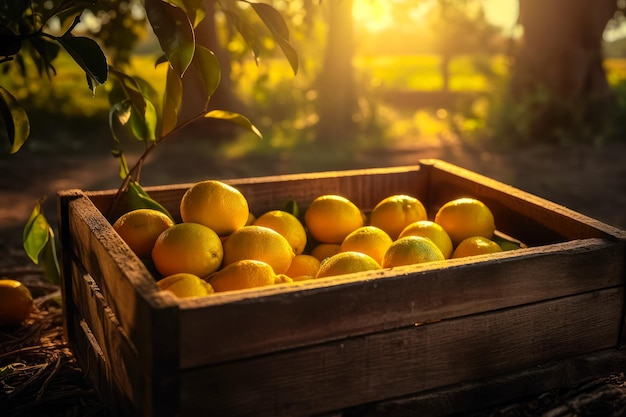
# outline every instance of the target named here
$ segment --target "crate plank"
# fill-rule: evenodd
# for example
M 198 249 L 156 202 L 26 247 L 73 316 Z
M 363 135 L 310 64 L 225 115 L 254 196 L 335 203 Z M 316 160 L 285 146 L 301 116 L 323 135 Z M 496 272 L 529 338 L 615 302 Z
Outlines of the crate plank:
M 624 296 L 623 288 L 619 287 L 509 309 L 505 309 L 412 327 L 408 327 L 226 363 L 219 365 L 185 371 L 181 376 L 181 411 L 183 415 L 197 415 L 203 411 L 217 415 L 294 416 L 327 412 L 350 406 L 498 375 L 552 360 L 570 357 L 616 346 L 620 329 L 614 324 L 620 320 Z
M 421 322 L 438 320 L 524 304 L 623 284 L 624 266 L 621 256 L 624 246 L 601 239 L 588 239 L 563 243 L 547 248 L 534 248 L 479 258 L 469 263 L 465 260 L 452 260 L 430 266 L 397 268 L 393 270 L 325 279 L 296 286 L 287 286 L 234 292 L 191 301 L 181 300 L 181 367 L 185 368 L 269 352 L 277 349 L 304 345 L 313 340 L 320 342 Z M 208 345 L 201 342 L 205 333 L 223 335 L 219 340 Z
M 626 240 L 626 232 L 610 226 L 554 203 L 494 180 L 442 161 L 421 161 L 431 164 L 428 202 L 434 211 L 449 200 L 465 196 L 470 196 L 480 199 L 493 211 L 497 228 L 531 246 L 542 245 L 576 239 L 596 237 L 617 237 L 622 240 Z

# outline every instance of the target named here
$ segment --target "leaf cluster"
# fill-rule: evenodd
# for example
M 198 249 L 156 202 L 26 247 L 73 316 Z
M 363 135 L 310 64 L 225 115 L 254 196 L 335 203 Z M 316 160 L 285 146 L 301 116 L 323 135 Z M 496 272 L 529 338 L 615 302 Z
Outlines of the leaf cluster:
M 209 103 L 220 82 L 220 65 L 214 53 L 196 42 L 196 29 L 205 16 L 201 0 L 145 0 L 144 5 L 147 19 L 158 40 L 163 53 L 154 65 L 167 65 L 166 83 L 161 103 L 157 106 L 152 101 L 147 82 L 110 65 L 102 48 L 93 38 L 72 34 L 84 11 L 96 5 L 96 0 L 61 0 L 33 1 L 9 0 L 0 6 L 0 63 L 16 62 L 24 67 L 23 53 L 28 53 L 36 64 L 40 76 L 50 77 L 56 74 L 54 62 L 62 47 L 85 73 L 88 88 L 95 94 L 96 87 L 109 81 L 113 84 L 109 94 L 109 125 L 116 146 L 111 152 L 119 160 L 121 183 L 114 204 L 125 204 L 125 210 L 149 207 L 169 213 L 143 190 L 140 184 L 141 167 L 150 153 L 162 142 L 184 127 L 202 118 L 222 119 L 236 124 L 262 138 L 260 131 L 243 115 L 223 110 L 209 109 Z M 260 19 L 284 54 L 294 73 L 298 71 L 298 57 L 289 40 L 289 30 L 280 13 L 272 5 L 244 0 L 223 0 L 217 2 L 248 45 L 257 60 L 261 51 L 261 37 L 241 6 L 251 8 Z M 54 236 L 38 202 L 24 231 L 24 246 L 30 258 L 36 263 L 41 263 L 44 270 L 56 271 L 48 276 L 58 276 L 58 261 L 49 255 L 54 252 Z M 30 127 L 27 114 L 13 95 L 0 84 L 0 113 L 10 145 L 9 153 L 16 153 L 27 140 Z M 182 119 L 180 113 L 183 100 L 183 84 L 186 77 L 192 77 L 203 94 L 203 103 L 193 116 Z M 145 151 L 133 166 L 129 166 L 122 149 L 122 143 L 127 140 L 137 140 L 145 144 Z M 53 17 L 68 24 L 61 34 L 49 33 L 48 23 Z

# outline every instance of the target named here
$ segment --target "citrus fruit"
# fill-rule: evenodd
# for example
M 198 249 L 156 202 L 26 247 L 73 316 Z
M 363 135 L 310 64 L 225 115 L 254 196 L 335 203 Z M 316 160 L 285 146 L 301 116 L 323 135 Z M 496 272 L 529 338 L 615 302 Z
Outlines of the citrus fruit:
M 269 228 L 256 225 L 251 225 L 240 228 L 227 237 L 224 243 L 224 267 L 239 260 L 253 260 L 262 261 L 270 265 L 276 274 L 285 273 L 289 267 L 295 255 L 291 246 L 285 237 L 279 233 Z
M 271 285 L 275 284 L 277 277 L 271 265 L 258 260 L 246 259 L 236 261 L 224 267 L 209 277 L 208 281 L 216 292 L 230 291 Z
M 179 273 L 165 277 L 157 281 L 157 286 L 162 290 L 171 292 L 179 298 L 186 298 L 204 296 L 214 293 L 214 290 L 210 284 L 196 275 L 188 273 Z
M 337 243 L 320 243 L 311 250 L 310 255 L 318 259 L 320 262 L 329 257 L 338 253 L 339 253 L 341 245 Z
M 393 241 L 386 232 L 379 228 L 374 226 L 363 226 L 350 233 L 341 244 L 340 252 L 354 251 L 366 254 L 370 256 L 380 264 L 385 253 Z
M 403 229 L 408 225 L 416 221 L 427 219 L 427 214 L 424 206 L 421 201 L 414 197 L 406 195 L 393 195 L 383 199 L 375 206 L 370 215 L 370 219 L 369 224 L 383 230 L 395 241 Z
M 347 235 L 363 225 L 363 215 L 359 208 L 347 198 L 337 195 L 323 195 L 314 199 L 306 210 L 304 219 L 309 232 L 319 243 L 333 243 L 340 244 Z
M 326 259 L 321 263 L 320 268 L 315 278 L 320 278 L 367 271 L 381 269 L 380 264 L 370 256 L 359 252 L 340 252 Z
M 453 249 L 453 245 L 449 236 L 443 227 L 433 221 L 427 220 L 420 220 L 409 225 L 403 229 L 399 236 L 399 238 L 407 236 L 422 236 L 431 239 L 441 251 L 445 258 L 448 259 L 452 255 Z
M 263 214 L 252 223 L 255 225 L 267 227 L 274 230 L 284 236 L 290 244 L 295 254 L 297 255 L 303 252 L 307 242 L 307 236 L 303 225 L 297 217 L 287 212 L 280 210 L 273 210 Z
M 199 223 L 210 228 L 220 236 L 226 236 L 245 225 L 249 218 L 249 207 L 246 199 L 240 191 L 229 185 L 217 180 L 205 180 L 195 184 L 184 193 L 180 205 L 180 212 L 183 222 Z
M 434 242 L 427 238 L 419 236 L 408 236 L 397 239 L 389 248 L 383 257 L 382 268 L 395 267 L 405 265 L 417 264 L 434 261 L 441 261 L 445 260 L 444 256 Z
M 218 269 L 222 263 L 223 255 L 223 248 L 219 236 L 211 229 L 203 225 L 195 223 L 179 223 L 167 229 L 159 235 L 152 251 L 152 258 L 155 267 L 161 275 L 166 276 L 182 273 L 189 273 L 204 277 Z
M 113 228 L 120 236 L 137 256 L 141 258 L 149 258 L 155 242 L 159 235 L 166 229 L 174 225 L 173 220 L 168 216 L 162 212 L 152 209 L 136 209 L 120 216 L 113 224 Z
M 320 266 L 320 261 L 315 257 L 311 255 L 303 254 L 299 254 L 294 257 L 289 267 L 285 273 L 288 277 L 294 278 L 302 276 L 315 276 Z
M 490 239 L 480 236 L 475 236 L 464 239 L 455 249 L 452 255 L 452 258 L 458 258 L 477 255 L 496 253 L 504 250 L 495 242 Z
M 31 292 L 24 284 L 19 281 L 11 279 L 0 279 L 0 327 L 14 327 L 19 326 L 22 322 L 28 318 L 33 308 L 33 300 Z
M 488 207 L 482 202 L 473 198 L 460 198 L 448 202 L 439 209 L 435 216 L 434 221 L 443 227 L 450 237 L 454 246 L 457 246 L 460 242 L 466 238 L 476 236 L 482 236 L 491 239 L 495 230 L 494 216 Z

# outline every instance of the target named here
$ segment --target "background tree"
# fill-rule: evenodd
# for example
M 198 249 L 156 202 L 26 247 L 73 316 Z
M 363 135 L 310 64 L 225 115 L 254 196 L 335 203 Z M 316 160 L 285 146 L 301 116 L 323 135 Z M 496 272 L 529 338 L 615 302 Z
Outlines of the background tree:
M 514 120 L 509 120 L 504 127 L 524 140 L 538 139 L 561 143 L 574 140 L 576 135 L 583 137 L 593 137 L 595 141 L 602 141 L 612 121 L 612 91 L 608 84 L 603 64 L 602 36 L 605 29 L 618 10 L 617 0 L 552 0 L 548 2 L 537 0 L 520 0 L 519 24 L 523 27 L 523 36 L 516 54 L 510 86 L 508 104 L 512 119 L 517 119 L 517 128 Z

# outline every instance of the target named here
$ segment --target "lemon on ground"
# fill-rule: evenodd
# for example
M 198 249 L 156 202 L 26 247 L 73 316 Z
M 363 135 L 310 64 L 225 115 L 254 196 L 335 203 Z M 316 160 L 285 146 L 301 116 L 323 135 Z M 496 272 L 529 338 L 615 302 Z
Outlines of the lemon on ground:
M 279 233 L 269 228 L 256 225 L 251 225 L 240 228 L 227 237 L 223 244 L 224 250 L 224 261 L 223 265 L 226 266 L 240 260 L 252 260 L 263 261 L 271 266 L 276 274 L 285 273 L 289 267 L 295 255 L 291 246 L 285 237 Z
M 113 228 L 120 236 L 137 256 L 141 258 L 149 258 L 155 242 L 159 235 L 166 229 L 174 225 L 173 220 L 168 216 L 162 212 L 152 209 L 136 209 L 120 216 L 113 224 Z
M 195 184 L 184 193 L 180 205 L 180 212 L 183 222 L 199 223 L 210 228 L 220 236 L 226 236 L 245 225 L 249 218 L 249 207 L 246 199 L 241 192 L 232 186 L 217 180 L 205 180 Z
M 455 249 L 452 255 L 452 258 L 458 258 L 477 255 L 496 253 L 504 250 L 495 242 L 490 239 L 480 236 L 475 236 L 464 239 Z
M 311 255 L 305 254 L 299 254 L 294 257 L 288 269 L 284 274 L 290 277 L 294 278 L 302 276 L 315 276 L 320 266 L 320 261 L 315 257 Z
M 374 226 L 364 226 L 357 229 L 348 235 L 341 244 L 340 252 L 354 251 L 366 254 L 372 257 L 380 264 L 385 253 L 393 241 L 386 232 L 379 228 Z
M 272 210 L 263 214 L 252 223 L 255 225 L 267 227 L 276 231 L 285 237 L 292 247 L 296 255 L 300 254 L 303 252 L 307 242 L 306 230 L 298 218 L 292 214 L 281 210 Z
M 205 296 L 214 293 L 214 290 L 210 284 L 196 275 L 188 273 L 179 273 L 165 277 L 157 281 L 157 286 L 164 291 L 169 291 L 180 298 L 185 298 Z
M 364 224 L 363 215 L 359 208 L 347 198 L 337 195 L 322 195 L 313 200 L 305 212 L 304 220 L 309 232 L 314 239 L 321 243 L 333 243 L 340 244 L 347 235 Z
M 326 259 L 321 263 L 320 268 L 315 278 L 320 278 L 367 271 L 381 269 L 380 264 L 370 256 L 359 252 L 340 252 Z
M 310 255 L 318 259 L 320 262 L 327 258 L 340 252 L 341 245 L 337 243 L 320 243 L 311 250 Z
M 431 239 L 441 251 L 445 258 L 448 259 L 452 255 L 453 249 L 453 244 L 448 234 L 442 226 L 430 220 L 420 220 L 409 225 L 403 229 L 398 238 L 401 238 L 407 236 L 422 236 Z
M 159 235 L 152 251 L 152 259 L 157 270 L 161 275 L 166 276 L 182 273 L 189 273 L 204 277 L 218 269 L 222 262 L 224 253 L 220 238 L 213 230 L 203 225 L 195 223 L 179 223 L 167 229 Z
M 384 256 L 382 266 L 384 268 L 395 267 L 405 265 L 417 264 L 434 261 L 441 261 L 445 260 L 444 256 L 434 242 L 427 238 L 419 236 L 406 236 L 396 240 L 389 248 Z
M 0 327 L 14 327 L 19 326 L 22 322 L 28 318 L 33 308 L 33 299 L 32 294 L 28 288 L 21 282 L 16 280 L 0 278 Z
M 488 207 L 482 202 L 473 198 L 460 198 L 448 202 L 439 209 L 435 216 L 434 221 L 443 227 L 450 237 L 454 246 L 456 246 L 463 240 L 469 237 L 478 236 L 482 236 L 491 239 L 495 230 L 494 216 Z
M 419 199 L 408 195 L 393 195 L 383 199 L 375 206 L 370 215 L 370 225 L 375 226 L 383 230 L 395 241 L 403 229 L 408 225 L 416 221 L 427 219 L 427 213 L 425 208 Z
M 272 267 L 268 264 L 258 260 L 246 259 L 234 262 L 224 267 L 209 277 L 208 281 L 216 292 L 220 292 L 252 288 L 276 284 L 277 277 Z

